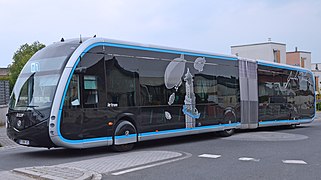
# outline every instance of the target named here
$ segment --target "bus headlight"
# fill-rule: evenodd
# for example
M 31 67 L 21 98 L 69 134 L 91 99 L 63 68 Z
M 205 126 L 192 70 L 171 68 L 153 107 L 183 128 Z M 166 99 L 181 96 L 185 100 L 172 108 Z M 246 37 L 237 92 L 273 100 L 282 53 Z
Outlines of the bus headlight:
M 22 123 L 21 119 L 20 121 L 19 119 L 17 122 L 17 127 L 21 127 Z

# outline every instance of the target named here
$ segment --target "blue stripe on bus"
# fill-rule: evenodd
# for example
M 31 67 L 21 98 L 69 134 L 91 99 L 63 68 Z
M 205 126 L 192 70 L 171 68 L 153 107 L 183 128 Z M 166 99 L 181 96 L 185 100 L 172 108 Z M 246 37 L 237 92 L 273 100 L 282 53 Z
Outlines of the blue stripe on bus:
M 119 139 L 130 138 L 137 137 L 137 134 L 131 134 L 127 135 L 115 136 L 115 139 Z
M 78 58 L 76 62 L 74 67 L 72 69 L 67 81 L 67 83 L 64 90 L 62 101 L 61 101 L 59 110 L 58 114 L 57 125 L 57 129 L 58 137 L 65 142 L 75 144 L 83 143 L 83 140 L 73 140 L 65 139 L 62 135 L 60 131 L 60 123 L 62 112 L 63 107 L 67 91 L 67 87 L 69 86 L 72 76 L 80 60 L 80 58 Z M 89 138 L 88 141 L 88 142 L 92 142 Z M 97 138 L 93 138 L 95 139 Z M 94 141 L 96 140 L 92 140 Z
M 222 56 L 218 56 L 203 54 L 193 53 L 181 51 L 171 50 L 162 49 L 146 47 L 137 46 L 131 45 L 119 44 L 103 42 L 98 42 L 100 43 L 95 43 L 89 46 L 82 52 L 80 56 L 77 60 L 72 69 L 66 84 L 63 95 L 58 114 L 57 127 L 58 136 L 62 141 L 73 144 L 77 144 L 87 142 L 92 142 L 106 140 L 111 140 L 111 137 L 99 138 L 92 138 L 80 140 L 70 140 L 63 137 L 60 131 L 60 123 L 62 111 L 67 91 L 67 87 L 69 86 L 72 76 L 79 62 L 81 57 L 82 57 L 91 49 L 98 46 L 102 45 L 116 47 L 127 48 L 131 49 L 144 50 L 151 51 L 168 53 L 181 54 L 195 56 L 199 56 L 213 58 L 218 58 L 226 60 L 237 60 L 237 58 L 228 57 Z
M 308 119 L 292 120 L 272 120 L 259 122 L 259 125 L 264 125 L 275 124 L 286 123 L 290 123 L 288 124 L 293 123 L 291 124 L 296 123 L 301 123 L 310 122 L 314 119 L 312 118 L 313 119 Z
M 181 51 L 162 49 L 155 48 L 145 47 L 130 45 L 110 43 L 104 42 L 99 42 L 101 43 L 96 43 L 89 46 L 81 53 L 80 57 L 84 56 L 86 52 L 95 47 L 102 45 L 108 46 L 125 48 L 151 51 L 168 53 L 181 54 L 195 56 L 199 56 L 212 58 L 216 58 L 228 60 L 237 60 L 237 58 L 221 56 L 210 55 L 206 54 L 193 53 Z M 92 142 L 105 141 L 112 140 L 112 137 L 91 138 L 79 140 L 73 140 L 65 139 L 62 135 L 60 131 L 60 123 L 63 105 L 64 105 L 64 100 L 67 92 L 67 88 L 69 85 L 73 74 L 81 58 L 78 58 L 75 64 L 72 69 L 66 84 L 63 95 L 58 114 L 57 130 L 59 138 L 63 141 L 69 143 L 74 144 L 78 144 L 88 142 Z M 226 124 L 220 125 L 206 126 L 191 128 L 176 129 L 156 132 L 141 133 L 140 136 L 147 136 L 163 134 L 168 134 L 181 132 L 201 130 L 202 129 L 213 129 L 221 127 L 231 127 L 236 125 L 240 125 L 240 123 L 234 123 L 232 124 Z M 258 62 L 259 65 L 263 65 L 268 66 L 287 69 L 307 72 L 311 73 L 306 70 L 293 68 L 285 66 L 278 65 L 261 62 Z M 280 120 L 286 123 L 292 123 L 296 121 L 301 122 L 309 122 L 311 121 L 297 120 Z M 265 122 L 259 122 L 259 124 L 264 124 L 283 123 L 279 121 L 267 121 Z
M 272 64 L 264 62 L 258 61 L 258 65 L 260 65 L 279 68 L 285 69 L 298 71 L 305 72 L 309 72 L 308 70 L 296 68 L 295 67 L 283 66 L 280 64 L 281 65 L 276 64 Z
M 138 135 L 142 137 L 147 136 L 160 135 L 167 134 L 171 134 L 175 133 L 186 132 L 190 131 L 190 132 L 199 130 L 208 129 L 217 129 L 223 127 L 235 127 L 240 125 L 240 123 L 233 123 L 229 124 L 225 124 L 215 125 L 204 126 L 192 128 L 186 128 L 176 129 L 160 131 L 156 132 L 151 132 L 141 133 Z
M 238 58 L 233 57 L 229 57 L 217 55 L 204 54 L 200 53 L 195 53 L 182 51 L 174 50 L 163 49 L 150 47 L 145 47 L 132 45 L 120 44 L 110 43 L 104 42 L 100 42 L 91 45 L 87 47 L 85 51 L 82 53 L 85 53 L 89 51 L 91 49 L 97 46 L 107 46 L 124 48 L 140 50 L 152 51 L 157 52 L 170 53 L 177 54 L 181 54 L 193 56 L 198 56 L 212 58 L 217 58 L 227 60 L 238 60 Z
M 64 142 L 72 144 L 78 144 L 92 142 L 107 141 L 112 141 L 112 137 L 108 137 L 92 138 L 84 139 L 76 140 L 72 140 L 66 139 L 61 136 L 59 136 Z M 106 144 L 107 146 L 107 143 Z

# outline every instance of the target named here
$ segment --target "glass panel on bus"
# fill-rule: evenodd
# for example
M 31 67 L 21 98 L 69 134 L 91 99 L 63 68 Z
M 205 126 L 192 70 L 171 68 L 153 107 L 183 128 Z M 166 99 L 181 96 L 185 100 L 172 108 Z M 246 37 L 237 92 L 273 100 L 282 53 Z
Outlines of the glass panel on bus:
M 97 104 L 98 102 L 98 98 L 97 77 L 95 76 L 89 75 L 85 75 L 84 78 L 84 103 L 87 105 Z
M 79 80 L 79 76 L 74 74 L 71 79 L 66 96 L 64 105 L 66 106 L 64 107 L 79 106 L 80 104 L 80 95 Z

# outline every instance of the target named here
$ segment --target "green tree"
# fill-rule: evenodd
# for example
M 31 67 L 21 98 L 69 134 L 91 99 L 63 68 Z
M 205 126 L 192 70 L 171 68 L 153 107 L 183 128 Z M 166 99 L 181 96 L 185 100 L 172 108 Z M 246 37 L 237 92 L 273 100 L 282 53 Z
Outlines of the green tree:
M 22 69 L 27 62 L 36 52 L 45 47 L 45 45 L 36 41 L 29 45 L 28 43 L 21 45 L 19 49 L 14 53 L 13 58 L 13 63 L 8 66 L 9 70 L 9 77 L 10 85 L 10 89 L 12 89 Z

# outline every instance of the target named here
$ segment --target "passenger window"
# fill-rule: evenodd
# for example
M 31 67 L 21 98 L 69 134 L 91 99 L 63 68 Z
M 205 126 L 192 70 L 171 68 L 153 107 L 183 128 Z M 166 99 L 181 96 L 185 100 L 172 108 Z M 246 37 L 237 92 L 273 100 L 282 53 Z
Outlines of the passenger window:
M 85 75 L 84 78 L 84 104 L 86 105 L 90 105 L 97 104 L 98 102 L 98 94 L 97 81 L 97 77 L 95 76 L 89 75 Z
M 71 79 L 68 89 L 64 104 L 65 107 L 70 107 L 79 106 L 80 104 L 80 97 L 79 80 L 79 76 L 74 74 Z

